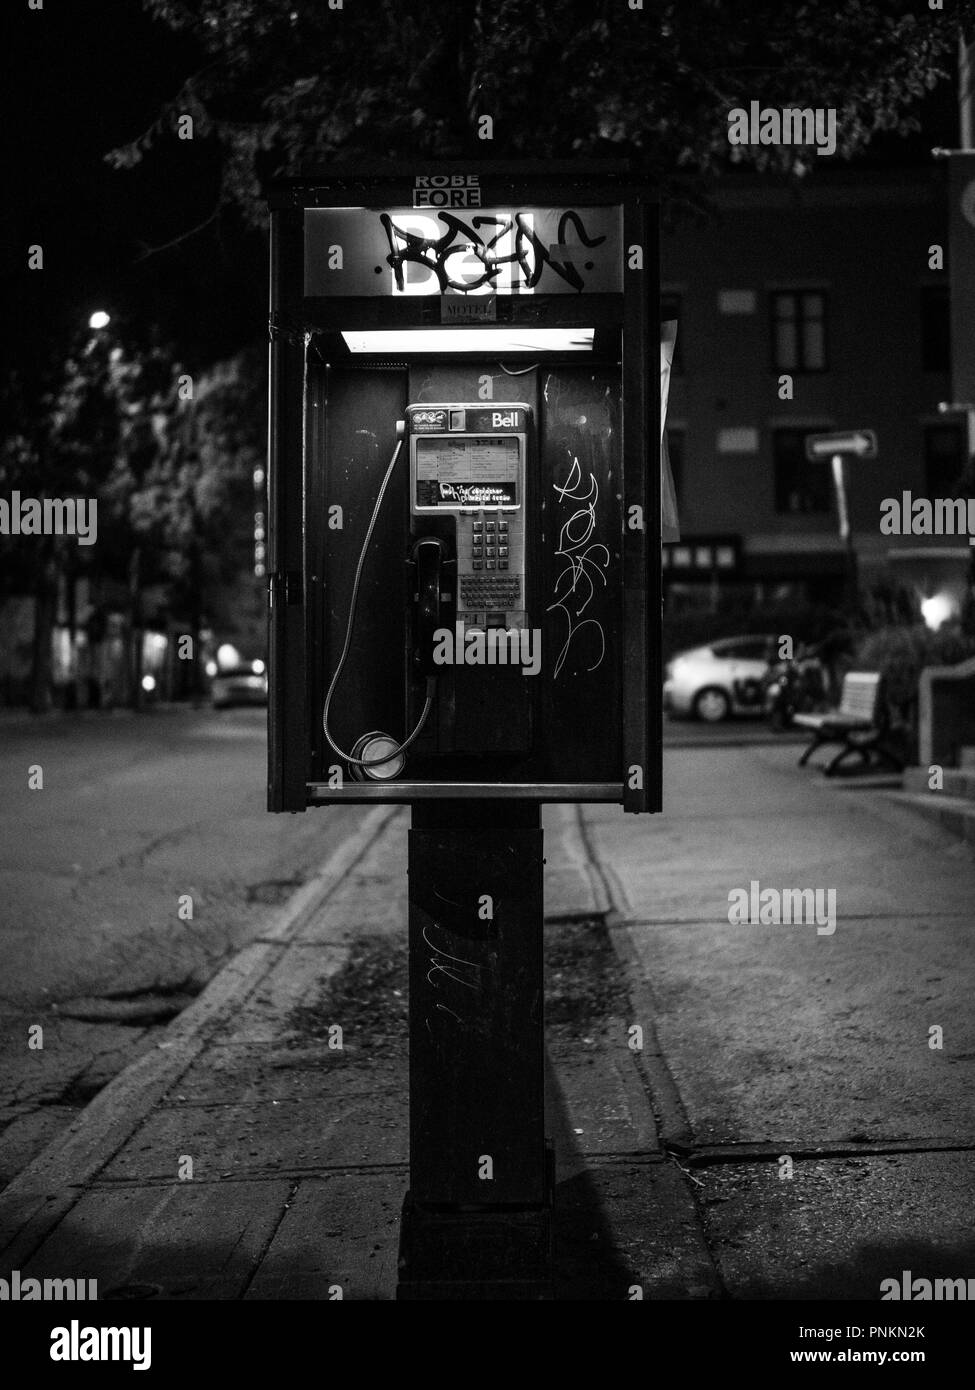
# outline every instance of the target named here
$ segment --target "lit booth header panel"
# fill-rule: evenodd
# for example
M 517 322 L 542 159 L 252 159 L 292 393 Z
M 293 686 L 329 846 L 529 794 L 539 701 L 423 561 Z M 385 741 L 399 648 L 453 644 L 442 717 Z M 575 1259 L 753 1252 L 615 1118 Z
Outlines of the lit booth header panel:
M 660 804 L 660 540 L 657 227 L 655 205 L 617 169 L 546 166 L 398 172 L 387 169 L 288 183 L 271 200 L 272 265 L 268 571 L 270 608 L 269 807 L 289 811 L 332 802 L 481 798 L 619 802 L 632 811 L 657 810 Z

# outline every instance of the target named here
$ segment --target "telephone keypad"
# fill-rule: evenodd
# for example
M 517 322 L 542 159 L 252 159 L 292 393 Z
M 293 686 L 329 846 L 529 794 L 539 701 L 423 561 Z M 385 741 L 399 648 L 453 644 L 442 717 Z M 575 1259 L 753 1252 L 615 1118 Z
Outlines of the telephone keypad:
M 498 517 L 487 519 L 482 513 L 459 525 L 458 536 L 459 548 L 458 607 L 466 616 L 466 620 L 473 625 L 484 626 L 486 617 L 491 620 L 491 625 L 501 626 L 514 615 L 523 620 L 523 596 L 518 532 L 512 538 L 509 520 Z M 512 563 L 513 548 L 515 573 L 508 573 Z M 512 549 L 511 539 L 517 543 Z
M 493 603 L 494 607 L 520 607 L 521 587 L 520 580 L 515 576 L 500 578 L 495 575 L 482 577 L 461 577 L 460 594 L 463 608 L 483 607 Z

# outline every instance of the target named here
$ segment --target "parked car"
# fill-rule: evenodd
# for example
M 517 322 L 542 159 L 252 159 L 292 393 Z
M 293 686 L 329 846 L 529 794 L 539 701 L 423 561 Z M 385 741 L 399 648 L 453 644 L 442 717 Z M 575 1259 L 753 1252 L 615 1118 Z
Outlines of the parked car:
M 737 714 L 762 714 L 764 680 L 777 651 L 778 635 L 760 634 L 725 638 L 677 654 L 666 664 L 663 696 L 665 709 L 674 716 L 694 717 L 710 723 L 719 722 Z
M 223 709 L 235 705 L 263 705 L 267 703 L 268 685 L 265 663 L 259 659 L 241 663 L 218 672 L 212 679 L 211 690 L 212 705 L 216 709 Z

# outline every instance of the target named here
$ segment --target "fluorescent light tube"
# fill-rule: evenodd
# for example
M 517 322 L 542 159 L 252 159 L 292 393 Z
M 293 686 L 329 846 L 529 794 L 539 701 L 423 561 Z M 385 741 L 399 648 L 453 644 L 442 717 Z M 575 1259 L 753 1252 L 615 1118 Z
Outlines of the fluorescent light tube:
M 482 352 L 495 356 L 523 352 L 535 353 L 541 351 L 591 351 L 593 347 L 594 328 L 473 328 L 459 327 L 380 330 L 341 331 L 347 346 L 352 353 L 397 354 L 416 352 Z

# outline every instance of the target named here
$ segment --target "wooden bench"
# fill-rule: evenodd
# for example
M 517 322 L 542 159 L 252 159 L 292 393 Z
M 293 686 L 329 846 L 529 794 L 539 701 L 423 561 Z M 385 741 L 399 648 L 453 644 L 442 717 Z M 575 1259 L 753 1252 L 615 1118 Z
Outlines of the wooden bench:
M 813 736 L 799 760 L 799 766 L 804 766 L 819 746 L 840 743 L 841 749 L 824 769 L 825 775 L 832 775 L 845 760 L 855 754 L 868 766 L 872 759 L 879 759 L 902 771 L 904 764 L 884 742 L 887 730 L 887 718 L 880 672 L 850 672 L 844 676 L 839 707 L 819 713 L 799 713 L 794 716 L 794 724 L 812 731 Z

